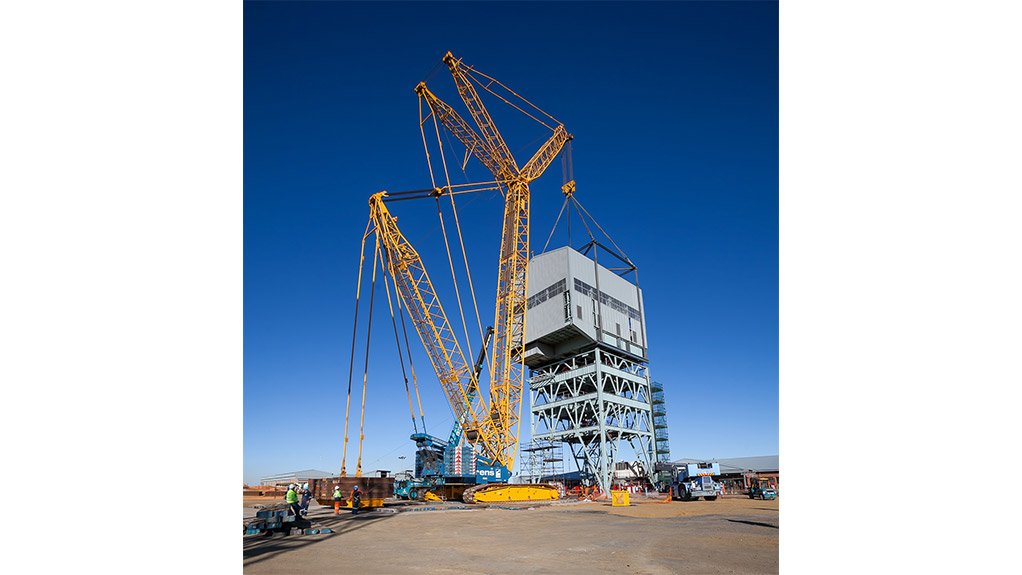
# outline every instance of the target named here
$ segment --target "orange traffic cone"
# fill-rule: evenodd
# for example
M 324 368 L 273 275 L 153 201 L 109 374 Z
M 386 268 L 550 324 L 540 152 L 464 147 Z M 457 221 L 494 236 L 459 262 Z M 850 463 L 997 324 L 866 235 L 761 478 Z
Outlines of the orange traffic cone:
M 340 503 L 339 501 L 335 501 L 334 504 L 334 513 L 339 515 Z

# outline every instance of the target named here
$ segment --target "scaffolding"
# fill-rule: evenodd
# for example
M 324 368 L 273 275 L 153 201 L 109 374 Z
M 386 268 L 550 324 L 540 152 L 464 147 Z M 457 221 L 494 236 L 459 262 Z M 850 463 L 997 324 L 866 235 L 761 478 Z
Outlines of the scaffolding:
M 652 413 L 654 424 L 653 428 L 655 444 L 656 463 L 667 465 L 671 464 L 671 460 L 666 411 L 666 407 L 663 384 L 652 380 L 650 387 L 652 394 Z M 670 483 L 672 479 L 672 473 L 666 467 L 654 465 L 654 469 L 660 469 L 656 474 L 656 481 L 660 483 Z
M 671 462 L 666 409 L 663 384 L 654 380 L 650 385 L 652 393 L 652 413 L 654 421 L 654 434 L 656 446 L 656 461 L 666 463 Z
M 648 369 L 645 363 L 612 349 L 598 347 L 578 354 L 568 359 L 533 369 L 530 381 L 531 419 L 533 437 L 537 440 L 567 443 L 584 482 L 599 485 L 604 492 L 609 492 L 616 462 L 627 458 L 620 457 L 618 451 L 624 443 L 630 445 L 636 459 L 649 474 L 653 469 L 655 453 L 653 406 Z M 660 421 L 666 426 L 666 415 L 660 415 Z
M 563 449 L 561 443 L 542 440 L 534 440 L 521 450 L 526 455 L 526 459 L 522 481 L 528 483 L 543 483 L 563 474 Z

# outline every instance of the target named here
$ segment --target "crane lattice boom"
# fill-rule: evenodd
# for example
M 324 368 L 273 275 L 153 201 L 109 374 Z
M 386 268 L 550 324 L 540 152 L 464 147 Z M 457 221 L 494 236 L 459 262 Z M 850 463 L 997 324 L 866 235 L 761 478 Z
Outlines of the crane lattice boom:
M 397 227 L 396 221 L 383 202 L 386 192 L 379 192 L 370 198 L 370 218 L 384 254 L 388 271 L 393 279 L 399 295 L 425 348 L 447 398 L 454 410 L 456 419 L 468 430 L 475 431 L 487 452 L 498 452 L 503 435 L 494 429 L 495 425 L 478 399 L 479 383 L 473 368 L 466 359 L 420 256 Z
M 478 130 L 469 125 L 452 107 L 441 100 L 422 82 L 415 89 L 436 119 L 452 134 L 493 174 L 499 186 L 506 186 L 498 269 L 498 276 L 490 368 L 489 401 L 484 404 L 479 393 L 478 379 L 464 356 L 419 255 L 399 230 L 395 219 L 384 206 L 385 191 L 370 198 L 371 217 L 400 297 L 408 310 L 447 397 L 470 442 L 481 445 L 485 456 L 511 470 L 517 452 L 522 394 L 525 374 L 523 362 L 530 240 L 530 183 L 542 175 L 572 137 L 560 123 L 553 129 L 553 133 L 524 166 L 520 168 L 473 85 L 472 72 L 449 52 L 443 58 L 454 79 L 458 92 Z

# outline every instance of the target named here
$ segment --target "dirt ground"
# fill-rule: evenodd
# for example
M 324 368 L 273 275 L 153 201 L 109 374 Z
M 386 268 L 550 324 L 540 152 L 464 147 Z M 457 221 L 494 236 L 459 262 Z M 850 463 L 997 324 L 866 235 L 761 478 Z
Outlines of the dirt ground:
M 778 572 L 778 502 L 727 498 L 711 502 L 634 503 L 631 507 L 615 508 L 604 502 L 571 502 L 517 509 L 493 508 L 448 509 L 465 505 L 446 504 L 394 506 L 353 516 L 346 512 L 336 517 L 327 507 L 314 507 L 309 511 L 314 527 L 329 527 L 336 532 L 330 535 L 246 536 L 242 545 L 245 574 L 293 573 L 297 574 L 344 573 L 390 574 L 395 573 L 528 573 L 551 574 L 596 573 L 660 574 L 773 573 Z M 253 517 L 256 509 L 244 507 L 244 517 Z

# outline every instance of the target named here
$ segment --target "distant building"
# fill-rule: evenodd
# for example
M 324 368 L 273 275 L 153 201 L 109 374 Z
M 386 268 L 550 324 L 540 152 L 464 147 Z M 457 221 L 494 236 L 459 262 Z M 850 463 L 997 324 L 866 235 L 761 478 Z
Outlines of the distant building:
M 724 487 L 726 493 L 741 493 L 758 480 L 766 480 L 774 489 L 779 489 L 779 455 L 774 455 L 745 457 L 710 459 L 718 463 L 721 471 L 720 480 Z M 705 460 L 684 458 L 674 462 L 676 463 L 691 463 Z
M 306 470 L 294 471 L 265 477 L 261 479 L 261 485 L 286 485 L 292 483 L 301 483 L 306 482 L 311 479 L 321 479 L 330 477 L 335 475 L 328 472 L 311 469 Z

